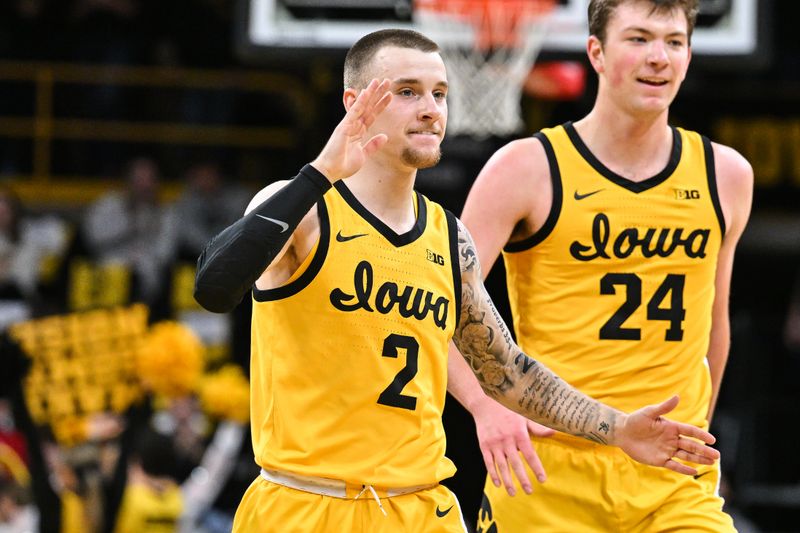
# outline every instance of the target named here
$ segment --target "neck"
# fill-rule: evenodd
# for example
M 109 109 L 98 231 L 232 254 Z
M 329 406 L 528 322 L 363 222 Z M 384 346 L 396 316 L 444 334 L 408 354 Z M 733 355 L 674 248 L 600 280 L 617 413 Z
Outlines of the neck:
M 640 181 L 648 178 L 663 169 L 669 159 L 672 149 L 672 133 L 669 127 L 667 110 L 653 115 L 635 117 L 620 111 L 596 106 L 587 116 L 575 123 L 575 127 L 584 142 L 597 158 L 612 170 L 633 181 Z
M 413 199 L 413 191 L 417 170 L 410 168 L 400 171 L 376 164 L 367 164 L 355 174 L 344 180 L 344 182 L 361 204 L 388 226 L 398 233 L 404 233 L 412 228 L 416 221 L 416 216 Z

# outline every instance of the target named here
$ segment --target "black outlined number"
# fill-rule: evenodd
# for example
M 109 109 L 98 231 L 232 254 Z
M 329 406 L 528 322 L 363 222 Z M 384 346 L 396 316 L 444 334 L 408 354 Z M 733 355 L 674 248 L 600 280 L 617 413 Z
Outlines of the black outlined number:
M 382 352 L 382 357 L 398 358 L 400 348 L 406 351 L 406 364 L 395 377 L 388 387 L 380 394 L 377 403 L 393 407 L 415 411 L 417 398 L 412 396 L 402 394 L 402 390 L 414 377 L 418 371 L 419 343 L 412 337 L 395 334 L 391 334 L 384 341 Z
M 622 325 L 635 311 L 641 305 L 642 281 L 636 274 L 614 273 L 607 273 L 600 281 L 600 294 L 605 295 L 616 295 L 616 286 L 620 285 L 625 287 L 626 300 L 600 329 L 600 339 L 627 340 L 641 340 L 641 330 L 637 328 L 623 328 Z
M 668 321 L 670 325 L 665 334 L 665 340 L 670 341 L 681 341 L 683 337 L 682 323 L 687 313 L 683 307 L 683 297 L 685 282 L 685 275 L 668 274 L 663 282 L 658 288 L 649 302 L 647 309 L 647 316 L 648 320 L 659 320 Z M 666 308 L 661 307 L 662 302 L 666 299 L 668 294 L 670 295 L 670 305 Z
M 599 335 L 600 339 L 611 340 L 641 340 L 641 332 L 640 328 L 625 328 L 621 326 L 638 309 L 642 301 L 642 281 L 636 274 L 626 273 L 608 273 L 600 281 L 600 294 L 605 295 L 616 295 L 616 286 L 625 286 L 626 300 L 600 329 Z M 647 320 L 669 321 L 669 327 L 665 333 L 665 341 L 681 341 L 683 337 L 682 323 L 687 315 L 683 305 L 683 296 L 685 284 L 685 274 L 668 274 L 652 296 L 647 305 Z M 663 307 L 664 302 L 669 295 L 669 307 Z

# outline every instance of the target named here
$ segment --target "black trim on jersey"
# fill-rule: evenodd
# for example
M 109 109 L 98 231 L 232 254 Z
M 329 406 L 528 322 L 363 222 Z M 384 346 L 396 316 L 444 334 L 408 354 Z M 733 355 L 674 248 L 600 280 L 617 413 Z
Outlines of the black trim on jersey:
M 446 218 L 448 230 L 451 263 L 454 285 L 455 309 L 456 316 L 455 327 L 458 327 L 461 312 L 462 292 L 462 285 L 460 259 L 458 251 L 458 225 L 456 217 L 449 211 L 445 209 Z
M 703 144 L 708 185 L 712 203 L 719 222 L 723 239 L 726 233 L 726 225 L 717 188 L 717 182 L 715 168 L 715 160 L 713 151 L 713 147 L 710 140 L 706 136 L 701 136 Z
M 678 130 L 671 126 L 673 142 L 670 158 L 665 168 L 655 175 L 640 182 L 634 182 L 614 172 L 600 162 L 584 143 L 571 121 L 562 125 L 574 146 L 586 161 L 600 174 L 617 185 L 635 193 L 643 192 L 659 185 L 672 175 L 680 162 L 682 151 L 682 139 Z
M 398 234 L 379 219 L 359 202 L 343 181 L 337 181 L 334 186 L 348 205 L 391 243 L 396 247 L 400 247 L 411 243 L 418 239 L 423 233 L 426 227 L 427 221 L 427 208 L 424 196 L 416 191 L 418 210 L 416 223 L 409 231 L 403 234 Z
M 296 294 L 307 286 L 315 277 L 319 272 L 327 255 L 329 247 L 331 230 L 327 207 L 323 198 L 317 204 L 317 209 L 320 228 L 320 232 L 319 243 L 314 253 L 314 256 L 307 268 L 298 278 L 285 285 L 271 289 L 261 290 L 253 286 L 253 299 L 259 302 L 272 301 L 282 299 Z
M 506 244 L 504 248 L 504 252 L 520 252 L 532 248 L 544 240 L 553 230 L 559 217 L 562 208 L 563 190 L 559 166 L 551 143 L 547 136 L 540 131 L 533 135 L 541 142 L 545 150 L 549 165 L 549 169 L 552 187 L 552 201 L 550 211 L 546 220 L 542 227 L 532 235 L 520 241 Z

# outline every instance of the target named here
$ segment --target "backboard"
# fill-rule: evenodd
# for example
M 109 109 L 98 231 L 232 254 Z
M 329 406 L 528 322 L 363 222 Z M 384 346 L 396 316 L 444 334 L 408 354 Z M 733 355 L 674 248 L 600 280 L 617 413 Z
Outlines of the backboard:
M 304 54 L 313 55 L 328 51 L 342 53 L 360 37 L 372 31 L 390 27 L 420 29 L 414 19 L 412 0 L 240 0 L 240 50 L 247 59 L 296 58 Z M 768 51 L 764 27 L 770 14 L 770 0 L 700 0 L 700 13 L 692 41 L 694 57 L 707 65 L 725 68 L 741 68 L 762 64 Z M 543 50 L 544 58 L 568 59 L 583 56 L 588 32 L 586 13 L 589 0 L 559 0 L 550 18 L 548 31 Z M 471 29 L 466 24 L 463 31 L 429 35 L 442 44 L 455 43 L 469 46 L 473 40 Z

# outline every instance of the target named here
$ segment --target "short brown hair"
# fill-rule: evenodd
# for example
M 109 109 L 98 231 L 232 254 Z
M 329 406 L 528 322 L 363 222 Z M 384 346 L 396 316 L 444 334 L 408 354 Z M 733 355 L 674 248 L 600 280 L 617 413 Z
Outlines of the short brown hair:
M 388 46 L 392 46 L 419 50 L 427 53 L 440 51 L 438 44 L 421 33 L 412 30 L 400 29 L 385 29 L 368 34 L 360 39 L 350 48 L 345 59 L 344 68 L 344 88 L 364 88 L 370 80 L 366 79 L 367 68 L 376 53 L 381 49 Z
M 602 44 L 605 40 L 607 27 L 613 13 L 619 5 L 628 2 L 648 2 L 651 6 L 651 13 L 668 13 L 677 8 L 681 9 L 686 16 L 687 24 L 687 35 L 690 41 L 697 17 L 699 0 L 591 0 L 588 10 L 589 33 L 599 39 Z

